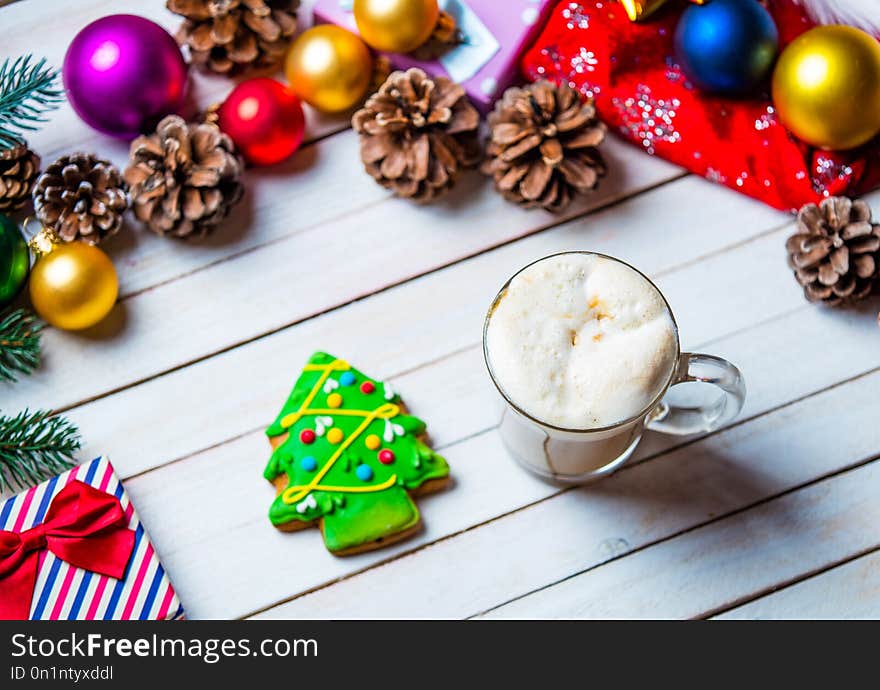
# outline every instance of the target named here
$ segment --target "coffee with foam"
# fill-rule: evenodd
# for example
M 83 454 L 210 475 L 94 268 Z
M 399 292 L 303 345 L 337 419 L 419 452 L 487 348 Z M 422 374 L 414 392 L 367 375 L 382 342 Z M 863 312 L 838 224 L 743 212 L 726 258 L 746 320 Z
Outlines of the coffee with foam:
M 562 428 L 584 430 L 610 426 L 643 412 L 665 387 L 676 364 L 678 345 L 676 327 L 663 297 L 645 277 L 627 265 L 604 256 L 585 253 L 565 253 L 541 259 L 516 275 L 497 299 L 489 318 L 486 334 L 486 352 L 495 381 L 514 405 L 541 422 Z

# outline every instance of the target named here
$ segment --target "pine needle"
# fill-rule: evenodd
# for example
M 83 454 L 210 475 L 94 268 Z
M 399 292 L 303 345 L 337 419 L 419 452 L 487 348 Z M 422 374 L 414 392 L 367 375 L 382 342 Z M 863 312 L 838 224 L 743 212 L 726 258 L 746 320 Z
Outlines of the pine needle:
M 73 466 L 73 455 L 80 447 L 79 430 L 64 417 L 52 417 L 48 411 L 31 412 L 27 409 L 14 416 L 0 415 L 0 492 L 15 485 L 21 488 L 38 483 L 45 479 Z
M 0 67 L 0 148 L 8 148 L 15 145 L 21 141 L 23 132 L 36 130 L 39 123 L 48 121 L 42 114 L 57 107 L 63 99 L 63 92 L 55 87 L 58 71 L 46 65 L 45 58 L 35 62 L 32 55 L 24 55 L 14 59 L 6 58 Z
M 13 382 L 17 380 L 16 373 L 29 374 L 39 366 L 41 357 L 40 340 L 40 332 L 45 325 L 32 313 L 23 309 L 19 309 L 12 312 L 0 321 L 0 381 L 8 381 Z

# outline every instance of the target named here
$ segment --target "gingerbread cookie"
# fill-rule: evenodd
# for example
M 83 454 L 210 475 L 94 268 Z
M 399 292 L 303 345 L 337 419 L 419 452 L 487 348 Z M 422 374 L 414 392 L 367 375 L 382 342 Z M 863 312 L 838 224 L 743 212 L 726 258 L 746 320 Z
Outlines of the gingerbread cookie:
M 360 552 L 395 542 L 417 531 L 421 516 L 411 496 L 442 488 L 448 480 L 448 463 L 424 443 L 426 425 L 422 420 L 406 414 L 401 401 L 389 385 L 369 378 L 343 361 L 320 351 L 310 357 L 279 415 L 266 432 L 274 449 L 263 475 L 279 489 L 269 512 L 270 522 L 280 530 L 295 530 L 319 524 L 327 549 L 338 555 Z

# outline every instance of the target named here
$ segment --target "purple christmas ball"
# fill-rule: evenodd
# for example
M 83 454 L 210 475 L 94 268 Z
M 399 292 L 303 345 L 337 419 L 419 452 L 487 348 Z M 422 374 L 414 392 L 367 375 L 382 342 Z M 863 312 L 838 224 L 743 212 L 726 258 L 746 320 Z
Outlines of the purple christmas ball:
M 149 20 L 134 15 L 118 14 L 99 19 L 86 26 L 74 38 L 67 51 L 63 66 L 63 79 L 69 101 L 82 120 L 95 129 L 118 138 L 131 139 L 140 133 L 152 130 L 162 117 L 179 110 L 185 97 L 187 67 L 180 50 L 174 39 L 164 28 Z

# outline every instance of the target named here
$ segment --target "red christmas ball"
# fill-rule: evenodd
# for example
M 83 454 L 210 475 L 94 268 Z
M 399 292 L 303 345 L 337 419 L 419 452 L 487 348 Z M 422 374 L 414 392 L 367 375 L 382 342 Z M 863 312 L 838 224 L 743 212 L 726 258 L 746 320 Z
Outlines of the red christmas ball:
M 378 454 L 378 460 L 383 464 L 387 465 L 393 463 L 395 459 L 395 455 L 393 451 L 389 449 L 382 449 Z
M 218 109 L 218 125 L 234 142 L 238 150 L 248 162 L 254 165 L 270 165 L 283 161 L 298 149 L 304 136 L 305 122 L 301 104 L 294 92 L 279 82 L 268 78 L 254 78 L 238 84 Z

